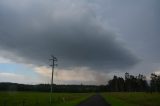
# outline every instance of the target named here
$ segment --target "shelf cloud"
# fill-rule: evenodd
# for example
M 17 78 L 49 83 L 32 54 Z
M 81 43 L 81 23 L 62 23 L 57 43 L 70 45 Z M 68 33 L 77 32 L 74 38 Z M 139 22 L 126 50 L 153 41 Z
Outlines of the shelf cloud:
M 91 6 L 84 2 L 86 1 L 71 0 L 67 1 L 63 0 L 54 0 L 42 1 L 38 2 L 30 0 L 14 1 L 14 3 L 6 1 L 0 1 L 0 47 L 1 55 L 10 59 L 14 59 L 14 61 L 37 65 L 48 65 L 48 60 L 51 54 L 57 55 L 59 67 L 57 68 L 63 69 L 81 67 L 86 67 L 90 69 L 90 70 L 109 71 L 113 69 L 117 69 L 122 70 L 133 66 L 138 63 L 137 56 L 133 55 L 129 49 L 127 49 L 123 43 L 117 39 L 115 32 L 111 31 L 104 26 L 100 19 L 97 18 Z

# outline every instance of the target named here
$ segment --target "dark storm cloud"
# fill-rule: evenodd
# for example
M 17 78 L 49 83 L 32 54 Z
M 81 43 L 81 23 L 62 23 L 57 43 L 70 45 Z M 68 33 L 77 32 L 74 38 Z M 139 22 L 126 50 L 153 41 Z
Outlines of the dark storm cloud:
M 18 60 L 19 56 L 21 62 L 25 62 L 37 65 L 47 65 L 47 60 L 51 53 L 58 57 L 59 61 L 59 68 L 84 67 L 90 68 L 94 70 L 98 70 L 123 69 L 131 67 L 137 63 L 137 58 L 131 54 L 129 50 L 124 47 L 124 44 L 120 43 L 116 38 L 115 34 L 111 32 L 104 28 L 102 23 L 96 18 L 96 16 L 90 6 L 83 2 L 71 0 L 67 1 L 63 0 L 55 1 L 51 1 L 49 0 L 45 2 L 43 1 L 36 2 L 34 1 L 16 2 L 12 3 L 8 1 L 0 3 L 0 47 L 1 51 L 9 53 L 9 58 L 13 58 Z M 2 52 L 1 55 L 6 56 Z
M 109 15 L 112 19 L 112 25 L 117 28 L 119 33 L 122 35 L 118 36 L 125 41 L 128 47 L 134 51 L 138 56 L 144 59 L 144 61 L 149 61 L 160 62 L 160 48 L 159 50 L 160 41 L 159 43 L 160 37 L 160 12 L 160 1 L 158 0 L 137 0 L 139 1 L 133 0 L 111 0 L 110 3 L 110 11 L 107 13 L 106 13 L 104 17 L 107 17 L 109 13 Z M 105 8 L 104 11 L 106 11 Z

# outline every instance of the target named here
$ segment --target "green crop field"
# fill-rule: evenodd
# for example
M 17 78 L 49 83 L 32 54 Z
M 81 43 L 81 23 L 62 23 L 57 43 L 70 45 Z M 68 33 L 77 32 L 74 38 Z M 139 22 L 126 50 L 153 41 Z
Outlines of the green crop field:
M 92 95 L 94 94 L 92 93 L 53 93 L 52 96 L 52 105 L 50 103 L 50 93 L 38 92 L 0 92 L 0 106 L 76 106 L 76 105 L 85 100 Z M 160 106 L 160 93 L 138 93 L 123 93 L 113 92 L 111 93 L 103 93 L 101 94 L 105 99 L 107 102 L 111 104 L 111 106 Z
M 0 92 L 0 106 L 75 106 L 93 94 L 83 93 L 53 93 L 52 96 L 52 105 L 50 105 L 50 93 L 34 92 Z
M 102 95 L 106 100 L 108 102 L 113 106 L 160 106 L 160 93 L 141 93 L 143 92 L 136 93 L 120 93 L 116 92 L 118 93 L 114 92 L 116 93 L 103 93 Z

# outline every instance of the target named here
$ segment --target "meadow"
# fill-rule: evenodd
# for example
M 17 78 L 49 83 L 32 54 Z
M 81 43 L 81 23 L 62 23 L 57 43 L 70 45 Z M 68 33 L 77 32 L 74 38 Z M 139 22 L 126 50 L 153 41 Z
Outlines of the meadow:
M 109 103 L 113 106 L 160 106 L 160 93 L 152 93 L 136 92 L 127 93 L 123 92 L 124 93 L 117 92 L 114 92 L 110 93 L 102 93 L 102 95 L 108 103 Z
M 93 95 L 95 94 L 93 93 L 53 93 L 52 96 L 52 104 L 50 104 L 50 93 L 40 92 L 0 92 L 0 106 L 76 106 L 81 102 L 85 100 L 89 97 Z M 108 103 L 112 105 L 110 106 L 160 106 L 160 93 L 153 93 L 135 92 L 128 93 L 124 92 L 109 92 L 105 93 L 101 93 L 101 94 Z
M 0 92 L 0 106 L 76 106 L 78 104 L 82 101 L 83 101 L 88 98 L 88 97 L 92 95 L 93 94 L 85 93 L 53 93 L 52 96 L 52 105 L 50 103 L 50 93 L 34 92 Z

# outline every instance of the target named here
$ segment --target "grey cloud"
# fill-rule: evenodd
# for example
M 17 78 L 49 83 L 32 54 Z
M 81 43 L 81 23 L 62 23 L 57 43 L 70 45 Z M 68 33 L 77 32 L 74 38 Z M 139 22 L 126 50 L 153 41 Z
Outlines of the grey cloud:
M 132 49 L 139 57 L 144 59 L 144 61 L 160 62 L 160 48 L 159 50 L 160 41 L 159 43 L 160 37 L 160 19 L 160 10 L 159 6 L 160 4 L 159 0 L 137 0 L 139 1 L 133 0 L 110 0 L 110 11 L 107 11 L 107 13 L 102 16 L 106 19 L 107 16 L 108 18 L 108 13 L 111 18 L 112 22 L 110 22 L 113 27 L 120 33 L 119 38 L 124 40 L 124 41 L 130 49 Z M 108 9 L 103 9 L 104 13 Z
M 21 62 L 29 63 L 37 65 L 47 65 L 47 60 L 51 53 L 58 57 L 59 61 L 59 68 L 87 67 L 94 70 L 105 70 L 118 69 L 120 70 L 128 68 L 135 65 L 139 61 L 121 42 L 116 39 L 116 35 L 104 28 L 102 23 L 97 19 L 95 14 L 91 7 L 86 2 L 70 0 L 64 2 L 64 0 L 56 1 L 52 1 L 48 0 L 51 2 L 36 2 L 29 1 L 25 6 L 22 2 L 15 4 L 16 3 L 11 4 L 8 1 L 0 3 L 0 50 L 3 51 L 9 52 L 9 58 L 14 58 L 22 57 Z

